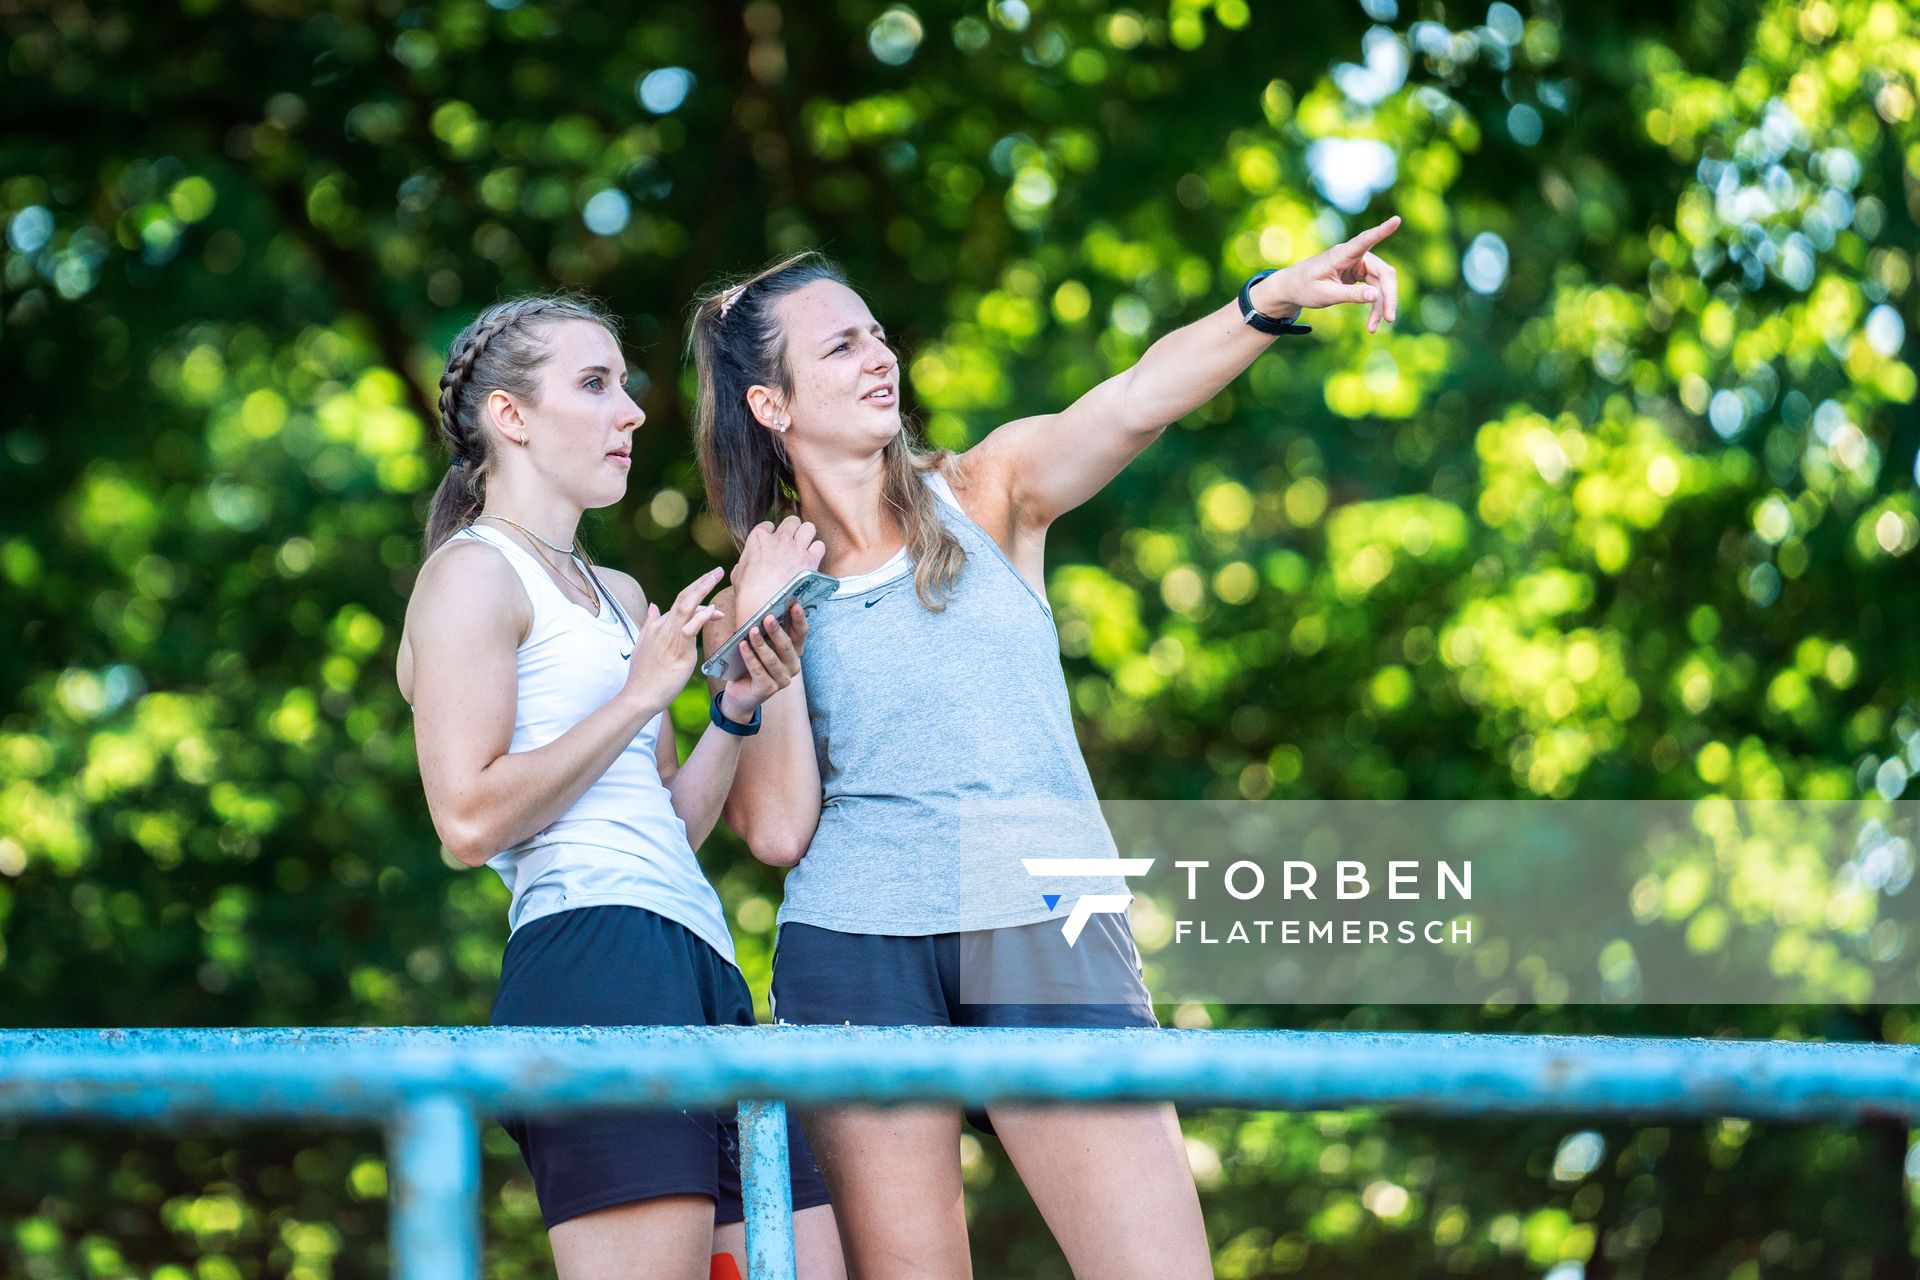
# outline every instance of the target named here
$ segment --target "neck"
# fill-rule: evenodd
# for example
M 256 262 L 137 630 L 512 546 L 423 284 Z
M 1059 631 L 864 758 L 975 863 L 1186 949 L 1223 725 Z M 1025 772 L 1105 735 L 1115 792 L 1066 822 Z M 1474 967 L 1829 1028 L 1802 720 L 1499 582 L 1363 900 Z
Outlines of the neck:
M 540 494 L 521 492 L 511 483 L 489 484 L 481 514 L 506 520 L 524 527 L 555 546 L 564 548 L 574 545 L 583 509 L 549 493 Z M 504 483 L 507 477 L 497 477 Z
M 902 544 L 904 533 L 883 499 L 886 474 L 884 452 L 861 458 L 793 459 L 800 514 L 813 523 L 827 550 L 824 564 L 836 566 L 865 562 L 883 552 L 890 554 Z

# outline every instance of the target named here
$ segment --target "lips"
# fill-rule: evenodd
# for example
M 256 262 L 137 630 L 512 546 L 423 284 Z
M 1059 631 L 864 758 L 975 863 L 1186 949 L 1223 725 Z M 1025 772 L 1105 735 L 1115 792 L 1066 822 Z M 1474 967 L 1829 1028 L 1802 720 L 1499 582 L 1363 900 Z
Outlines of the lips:
M 606 459 L 623 468 L 627 468 L 631 466 L 630 450 L 617 450 L 606 453 Z
M 897 400 L 897 391 L 894 384 L 888 383 L 875 388 L 861 397 L 862 400 L 884 406 L 892 406 Z

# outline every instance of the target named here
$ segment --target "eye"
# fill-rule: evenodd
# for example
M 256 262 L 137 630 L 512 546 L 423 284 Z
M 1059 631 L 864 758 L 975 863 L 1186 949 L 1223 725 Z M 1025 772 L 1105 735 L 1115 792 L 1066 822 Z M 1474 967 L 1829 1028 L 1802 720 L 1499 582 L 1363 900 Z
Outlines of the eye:
M 591 390 L 601 390 L 604 384 L 602 378 L 595 376 L 588 379 L 584 385 Z
M 834 353 L 850 350 L 850 344 L 843 341 L 833 349 Z

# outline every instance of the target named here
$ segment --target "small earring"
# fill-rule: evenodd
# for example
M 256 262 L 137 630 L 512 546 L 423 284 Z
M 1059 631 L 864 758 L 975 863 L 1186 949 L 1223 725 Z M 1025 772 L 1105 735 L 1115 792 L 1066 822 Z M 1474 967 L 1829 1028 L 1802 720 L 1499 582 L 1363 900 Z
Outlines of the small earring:
M 784 433 L 789 429 L 789 423 L 785 420 L 778 420 L 773 425 L 777 431 Z

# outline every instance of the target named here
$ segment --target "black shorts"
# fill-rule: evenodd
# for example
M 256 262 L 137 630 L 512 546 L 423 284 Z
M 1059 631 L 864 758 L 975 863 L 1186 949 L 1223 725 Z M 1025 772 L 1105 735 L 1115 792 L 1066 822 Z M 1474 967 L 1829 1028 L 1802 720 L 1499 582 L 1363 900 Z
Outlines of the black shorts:
M 632 906 L 597 906 L 561 911 L 526 924 L 509 939 L 489 1023 L 506 1026 L 753 1025 L 751 995 L 739 972 L 694 932 L 653 912 Z M 717 1225 L 743 1220 L 737 1120 L 732 1111 L 601 1111 L 501 1119 L 518 1145 L 533 1177 L 544 1222 L 548 1228 L 598 1209 L 674 1194 L 700 1194 L 713 1198 Z M 797 1210 L 828 1204 L 827 1192 L 801 1130 L 788 1126 L 793 1208 Z
M 1058 921 L 971 932 L 905 936 L 843 933 L 790 920 L 779 927 L 772 977 L 772 1012 L 776 1023 L 812 1025 L 919 1026 L 1051 1028 L 1151 1028 L 1159 1025 L 1142 977 L 1140 960 L 1124 915 L 1095 914 L 1073 947 L 1067 947 Z M 967 1119 L 984 1132 L 993 1132 L 983 1112 L 967 1110 Z M 1018 1000 L 970 1002 L 974 991 L 991 996 L 997 990 Z

